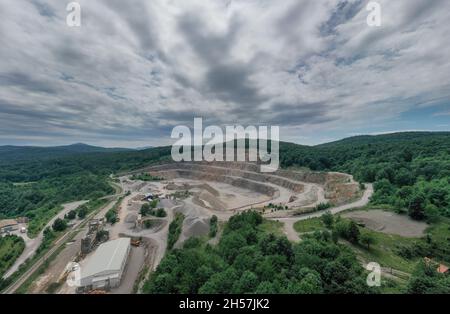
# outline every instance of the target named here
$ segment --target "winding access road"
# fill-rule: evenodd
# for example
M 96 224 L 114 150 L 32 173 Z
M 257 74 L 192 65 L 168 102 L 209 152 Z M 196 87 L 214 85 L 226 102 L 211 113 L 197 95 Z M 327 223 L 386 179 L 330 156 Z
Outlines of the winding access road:
M 16 280 L 7 288 L 1 293 L 6 294 L 11 294 L 15 292 L 21 285 L 25 283 L 28 278 L 42 266 L 44 262 L 54 254 L 63 245 L 65 245 L 66 241 L 70 239 L 70 237 L 75 235 L 81 231 L 84 227 L 85 223 L 91 219 L 100 211 L 112 208 L 117 200 L 118 199 L 114 199 L 99 209 L 90 214 L 84 219 L 80 221 L 52 244 L 54 245 L 28 269 Z M 59 212 L 58 216 L 61 214 Z
M 279 218 L 270 218 L 268 219 L 279 221 L 284 223 L 284 232 L 290 241 L 300 241 L 300 238 L 294 228 L 294 224 L 298 221 L 314 218 L 322 216 L 325 212 L 330 211 L 333 215 L 343 211 L 354 208 L 362 207 L 368 204 L 373 193 L 373 184 L 365 184 L 365 189 L 362 197 L 358 200 L 354 202 L 334 207 L 327 210 L 316 212 L 311 213 L 293 217 Z
M 26 260 L 30 258 L 34 255 L 41 244 L 43 240 L 44 236 L 44 231 L 47 227 L 51 227 L 56 219 L 59 218 L 63 219 L 66 214 L 72 210 L 74 210 L 88 201 L 84 200 L 83 201 L 79 201 L 63 204 L 63 210 L 61 211 L 50 220 L 35 238 L 30 238 L 25 234 L 16 234 L 24 239 L 26 247 L 20 256 L 5 274 L 4 277 L 5 279 L 11 276 Z M 79 220 L 74 227 L 76 227 L 83 221 Z
M 29 238 L 27 234 L 18 233 L 16 234 L 24 239 L 25 243 L 25 249 L 19 257 L 6 273 L 4 274 L 3 278 L 5 279 L 11 276 L 15 272 L 16 272 L 23 263 L 34 255 L 41 244 L 44 238 L 44 231 L 47 227 L 51 227 L 57 218 L 63 219 L 66 214 L 84 204 L 88 202 L 88 200 L 83 200 L 62 204 L 63 209 L 59 212 L 49 221 L 35 238 Z M 114 200 L 118 197 L 122 195 L 122 190 L 121 186 L 115 183 L 111 182 L 112 187 L 113 187 L 116 193 L 101 198 L 103 199 L 110 200 Z M 75 224 L 72 229 L 76 229 L 85 219 L 81 220 L 77 220 Z M 108 206 L 103 207 L 107 208 Z

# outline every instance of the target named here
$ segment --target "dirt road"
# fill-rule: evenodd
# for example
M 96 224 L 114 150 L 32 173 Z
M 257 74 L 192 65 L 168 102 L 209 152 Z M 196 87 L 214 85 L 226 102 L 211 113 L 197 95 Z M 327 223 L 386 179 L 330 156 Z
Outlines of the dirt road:
M 132 214 L 136 214 L 139 212 L 134 209 L 133 210 L 132 199 L 139 195 L 140 190 L 133 192 L 122 200 L 119 209 L 118 217 L 120 218 L 118 222 L 109 228 L 110 239 L 116 239 L 123 236 L 150 238 L 154 243 L 156 247 L 153 260 L 153 265 L 147 265 L 150 269 L 154 270 L 162 259 L 166 251 L 169 225 L 173 219 L 175 210 L 183 205 L 181 202 L 179 203 L 175 201 L 166 199 L 162 199 L 158 205 L 166 210 L 167 216 L 159 219 L 167 221 L 162 228 L 155 230 L 148 230 L 144 229 L 140 230 L 135 230 L 132 223 L 127 223 L 126 220 L 127 215 Z M 98 214 L 98 216 L 104 215 L 107 210 Z
M 60 238 L 55 242 L 50 250 L 40 258 L 23 274 L 10 286 L 2 293 L 9 294 L 14 293 L 34 272 L 38 270 L 41 265 L 61 247 L 61 245 L 64 245 L 69 238 L 79 233 L 84 227 L 84 223 L 92 219 L 96 212 L 90 214 L 83 220 L 77 221 L 77 223 Z M 48 225 L 51 225 L 56 218 L 65 216 L 63 215 L 71 210 L 76 208 L 87 201 L 79 201 L 77 202 L 65 204 L 64 210 L 61 212 L 50 221 Z M 112 207 L 115 203 L 117 199 L 113 199 L 112 201 L 103 207 L 100 211 L 103 211 L 107 209 Z M 43 236 L 43 231 L 41 240 L 42 242 Z
M 44 236 L 44 231 L 47 227 L 51 227 L 54 222 L 57 218 L 63 219 L 66 214 L 72 210 L 87 202 L 86 200 L 82 200 L 84 201 L 79 201 L 63 204 L 63 210 L 56 215 L 49 221 L 36 238 L 31 239 L 24 235 L 24 238 L 26 246 L 25 249 L 21 255 L 6 273 L 5 272 L 4 278 L 7 278 L 13 274 L 25 261 L 33 256 L 38 248 L 41 244 L 43 240 Z M 79 220 L 74 227 L 75 228 L 83 221 Z
M 87 235 L 88 231 L 88 227 L 85 226 L 84 228 L 80 228 L 79 232 L 73 239 L 71 244 L 67 244 L 64 248 L 52 262 L 51 262 L 46 270 L 36 281 L 37 284 L 32 287 L 31 293 L 41 293 L 45 292 L 45 289 L 50 283 L 58 281 L 58 279 L 65 269 L 68 263 L 74 261 L 75 257 L 79 253 L 81 245 L 81 239 Z M 114 206 L 117 200 L 113 198 L 109 203 L 102 207 L 98 213 L 94 214 L 94 218 L 99 218 L 104 216 L 104 214 Z M 116 198 L 119 196 L 121 195 L 116 195 Z
M 362 207 L 368 204 L 371 197 L 373 193 L 373 188 L 372 184 L 365 184 L 366 188 L 361 199 L 354 202 L 331 208 L 325 211 L 321 211 L 294 217 L 280 218 L 273 218 L 272 220 L 280 221 L 284 223 L 284 232 L 290 241 L 300 241 L 298 234 L 294 228 L 294 224 L 298 221 L 304 220 L 308 219 L 322 216 L 326 211 L 330 211 L 333 215 L 343 211 L 354 208 Z
M 161 229 L 154 233 L 143 235 L 143 237 L 153 240 L 154 245 L 155 244 L 156 248 L 153 259 L 153 264 L 148 266 L 154 271 L 157 267 L 164 256 L 166 252 L 167 248 L 167 242 L 170 222 L 172 222 L 175 216 L 174 211 L 184 205 L 177 203 L 175 203 L 171 200 L 162 200 L 161 207 L 165 208 L 167 213 L 166 219 L 168 223 Z

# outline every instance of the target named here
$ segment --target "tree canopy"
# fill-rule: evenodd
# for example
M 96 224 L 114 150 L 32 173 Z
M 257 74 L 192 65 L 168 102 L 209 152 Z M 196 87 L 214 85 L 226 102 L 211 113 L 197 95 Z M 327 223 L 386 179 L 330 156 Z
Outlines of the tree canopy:
M 182 249 L 176 249 L 167 254 L 158 267 L 156 271 L 146 283 L 144 289 L 148 293 L 305 293 L 366 293 L 377 291 L 367 287 L 363 269 L 350 249 L 342 245 L 336 245 L 330 240 L 324 240 L 322 236 L 308 238 L 298 244 L 293 244 L 285 238 L 265 233 L 257 227 L 264 221 L 258 213 L 250 211 L 233 216 L 225 226 L 222 236 L 217 246 L 212 246 L 194 238 L 187 240 Z

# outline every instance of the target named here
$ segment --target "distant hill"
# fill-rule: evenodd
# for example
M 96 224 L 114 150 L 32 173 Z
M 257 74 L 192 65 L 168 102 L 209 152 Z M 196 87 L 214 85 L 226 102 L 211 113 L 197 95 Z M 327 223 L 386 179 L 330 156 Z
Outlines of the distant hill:
M 332 142 L 314 146 L 305 146 L 288 143 L 280 143 L 280 150 L 281 164 L 284 166 L 304 166 L 314 170 L 324 170 L 345 171 L 353 174 L 357 174 L 361 171 L 365 172 L 369 168 L 381 163 L 388 163 L 393 164 L 406 160 L 410 161 L 416 158 L 431 158 L 444 155 L 449 157 L 450 151 L 450 132 L 403 132 L 399 133 L 376 135 L 369 135 L 355 136 Z M 374 178 L 367 178 L 363 176 L 365 180 L 373 182 Z M 354 169 L 357 164 L 359 169 Z
M 318 145 L 314 147 L 329 147 L 342 145 L 349 144 L 361 145 L 370 144 L 387 143 L 404 142 L 418 142 L 430 140 L 448 140 L 450 137 L 450 132 L 397 132 L 393 133 L 374 135 L 361 135 L 345 138 L 340 140 Z
M 136 150 L 147 150 L 153 148 L 153 146 L 142 146 L 144 147 L 138 147 L 134 149 Z
M 450 153 L 450 132 L 405 132 L 370 136 L 366 135 L 352 137 L 324 144 L 313 146 L 308 146 L 284 142 L 280 142 L 280 162 L 282 167 L 298 166 L 305 167 L 318 171 L 339 171 L 351 173 L 358 179 L 370 182 L 375 181 L 378 172 L 388 164 L 395 169 L 399 163 L 428 158 L 443 160 L 448 160 Z M 171 147 L 157 147 L 146 149 L 103 148 L 84 144 L 74 144 L 66 146 L 46 147 L 38 147 L 0 146 L 0 180 L 25 181 L 31 181 L 45 177 L 49 175 L 56 176 L 60 173 L 75 173 L 82 170 L 100 173 L 108 173 L 139 168 L 160 159 L 170 160 Z
M 280 142 L 280 167 L 305 167 L 315 171 L 338 171 L 352 174 L 358 181 L 374 183 L 375 192 L 372 198 L 373 204 L 388 204 L 402 209 L 406 208 L 417 195 L 427 207 L 430 212 L 420 215 L 431 218 L 434 206 L 439 209 L 435 211 L 450 218 L 450 132 L 409 132 L 371 136 L 357 136 L 321 145 L 307 146 L 284 142 Z M 57 191 L 63 201 L 83 199 L 92 192 L 99 191 L 105 194 L 106 178 L 112 173 L 119 173 L 156 163 L 171 161 L 171 146 L 139 150 L 110 149 L 80 144 L 66 146 L 52 147 L 22 147 L 6 146 L 0 147 L 0 189 L 4 185 L 4 199 L 10 199 L 2 203 L 2 197 L 0 192 L 0 209 L 9 208 L 11 213 L 16 213 L 15 207 L 22 198 L 31 200 L 34 205 L 29 208 L 36 208 L 43 205 L 42 196 L 48 194 L 46 190 L 37 196 L 33 191 L 29 192 L 22 185 L 19 195 L 14 196 L 12 190 L 20 190 L 10 183 L 46 181 L 40 187 L 45 190 L 51 183 L 51 188 Z M 85 194 L 76 192 L 81 187 L 86 188 Z M 71 191 L 59 191 L 70 187 Z M 23 205 L 19 207 L 27 208 L 24 200 Z M 39 186 L 34 183 L 33 188 Z M 95 182 L 99 184 L 96 189 Z M 70 182 L 61 185 L 65 181 Z
M 429 222 L 438 221 L 443 218 L 450 219 L 450 132 L 431 133 L 421 132 L 410 132 L 372 136 L 358 136 L 316 146 L 305 146 L 284 142 L 280 142 L 280 161 L 282 167 L 296 169 L 305 167 L 315 171 L 338 171 L 352 174 L 357 181 L 373 183 L 374 192 L 370 200 L 372 206 L 408 213 L 412 218 Z M 139 150 L 109 149 L 80 144 L 66 146 L 54 147 L 0 147 L 0 219 L 21 216 L 28 217 L 36 230 L 47 222 L 60 204 L 76 200 L 93 199 L 114 193 L 109 181 L 111 173 L 119 174 L 149 165 L 171 161 L 171 146 Z M 440 260 L 450 262 L 450 247 L 447 235 L 439 239 L 430 239 L 430 250 L 422 256 L 433 256 Z M 423 247 L 417 250 L 409 245 L 401 251 L 410 254 L 423 254 L 410 252 L 422 252 Z
M 125 151 L 132 151 L 131 149 L 117 148 L 106 148 L 88 145 L 81 143 L 71 144 L 73 145 L 47 147 L 31 146 L 14 146 L 10 145 L 4 146 L 0 146 L 0 161 L 24 161 L 34 159 L 47 159 L 56 158 L 80 154 L 93 153 L 107 153 Z

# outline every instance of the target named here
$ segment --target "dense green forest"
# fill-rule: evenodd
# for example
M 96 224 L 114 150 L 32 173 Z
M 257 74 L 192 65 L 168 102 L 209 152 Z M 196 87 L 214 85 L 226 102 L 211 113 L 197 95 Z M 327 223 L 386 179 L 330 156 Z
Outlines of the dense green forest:
M 262 231 L 259 227 L 263 220 L 259 213 L 249 211 L 232 217 L 225 226 L 223 234 L 217 246 L 212 246 L 197 238 L 192 238 L 186 241 L 183 248 L 170 251 L 144 286 L 144 291 L 150 293 L 308 293 L 377 293 L 376 288 L 367 288 L 366 276 L 355 255 L 347 246 L 334 243 L 330 237 L 312 236 L 297 244 L 290 243 L 285 237 L 278 237 L 273 234 Z
M 307 167 L 313 170 L 324 171 L 328 170 L 339 171 L 353 174 L 356 180 L 374 183 L 375 193 L 371 200 L 372 204 L 387 204 L 400 211 L 408 211 L 411 217 L 419 220 L 424 219 L 432 220 L 441 215 L 450 217 L 450 132 L 437 133 L 417 132 L 373 136 L 361 136 L 349 138 L 339 141 L 311 147 L 285 143 L 280 146 L 280 157 L 282 166 L 286 167 L 295 166 Z
M 72 155 L 90 153 L 126 151 L 130 151 L 129 149 L 117 148 L 106 148 L 93 146 L 80 143 L 64 146 L 45 147 L 25 146 L 0 146 L 0 161 L 30 161 L 34 159 L 51 159 L 57 157 L 71 156 Z
M 424 262 L 420 262 L 415 271 L 409 281 L 407 287 L 407 293 L 414 294 L 450 294 L 450 276 L 443 274 L 437 272 L 435 265 L 428 265 Z
M 111 173 L 135 168 L 168 157 L 171 148 L 162 148 L 147 151 L 91 152 L 82 154 L 78 152 L 74 155 L 52 158 L 53 149 L 49 149 L 48 154 L 39 153 L 42 158 L 24 160 L 26 157 L 21 157 L 16 160 L 0 159 L 0 219 L 9 217 L 24 216 L 33 219 L 55 213 L 62 203 L 84 199 L 93 199 L 112 194 L 114 190 L 108 182 L 108 177 Z
M 96 175 L 107 176 L 114 172 L 118 172 L 137 168 L 157 161 L 163 159 L 169 159 L 171 150 L 170 146 L 138 151 L 104 152 L 92 152 L 82 154 L 78 153 L 67 156 L 59 157 L 52 157 L 51 149 L 47 155 L 43 155 L 39 158 L 24 160 L 25 157 L 21 157 L 16 160 L 2 159 L 0 155 L 0 182 L 34 182 L 42 179 L 57 178 L 68 175 L 77 175 L 81 173 L 88 173 Z
M 363 271 L 350 247 L 334 243 L 332 238 L 317 234 L 307 237 L 301 243 L 293 244 L 285 239 L 264 232 L 259 227 L 262 220 L 255 212 L 233 217 L 226 226 L 219 244 L 213 247 L 198 239 L 191 239 L 186 242 L 183 249 L 170 251 L 145 287 L 146 292 L 238 293 L 242 292 L 317 293 L 358 293 L 367 292 Z M 442 216 L 450 217 L 450 132 L 439 133 L 413 132 L 374 136 L 359 136 L 317 146 L 305 146 L 281 142 L 280 147 L 281 166 L 285 168 L 307 167 L 314 171 L 339 171 L 353 174 L 357 180 L 374 183 L 375 192 L 371 201 L 374 205 L 385 205 L 400 212 L 407 212 L 413 218 L 430 222 L 442 220 Z M 1 147 L 0 152 L 0 218 L 23 216 L 31 218 L 34 234 L 60 209 L 62 203 L 84 199 L 95 199 L 114 192 L 109 182 L 110 174 L 138 168 L 154 163 L 169 161 L 171 148 L 163 147 L 137 151 L 105 150 L 77 145 L 66 147 L 17 149 L 13 147 Z M 417 258 L 427 254 L 448 262 L 448 237 L 448 226 L 441 222 L 432 225 L 436 235 L 427 242 L 422 241 L 417 245 L 402 246 L 398 252 L 407 258 Z M 448 288 L 448 280 L 422 265 L 417 269 L 408 285 L 408 292 L 436 292 Z
M 19 237 L 12 235 L 8 235 L 0 238 L 0 281 L 6 271 L 12 266 L 14 262 L 17 258 L 23 251 L 25 247 L 25 244 L 23 239 Z
M 354 175 L 357 180 L 374 183 L 375 193 L 372 199 L 372 204 L 386 204 L 399 211 L 408 211 L 413 218 L 433 220 L 439 215 L 450 217 L 450 133 L 412 132 L 373 136 L 359 136 L 317 146 L 305 146 L 289 143 L 280 142 L 280 155 L 282 167 L 307 167 L 315 171 L 329 170 L 346 172 Z M 125 151 L 108 150 L 104 151 L 99 148 L 85 147 L 67 147 L 18 150 L 10 147 L 2 148 L 9 153 L 0 154 L 0 218 L 24 215 L 32 218 L 43 212 L 52 210 L 63 202 L 99 197 L 113 192 L 106 180 L 110 174 L 137 168 L 157 162 L 170 160 L 170 146 L 137 151 L 133 150 Z M 32 155 L 35 150 L 39 152 L 36 156 Z

